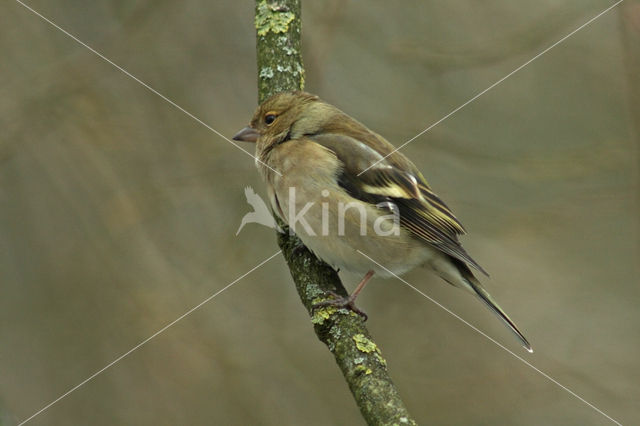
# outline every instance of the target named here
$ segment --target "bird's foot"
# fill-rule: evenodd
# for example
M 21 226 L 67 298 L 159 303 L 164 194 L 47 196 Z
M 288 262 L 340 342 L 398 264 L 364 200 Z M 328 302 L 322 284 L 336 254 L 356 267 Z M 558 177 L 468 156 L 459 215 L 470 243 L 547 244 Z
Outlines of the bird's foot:
M 366 313 L 358 308 L 355 304 L 355 297 L 351 296 L 344 297 L 337 293 L 330 290 L 326 292 L 335 298 L 329 299 L 313 304 L 312 307 L 313 310 L 323 307 L 328 307 L 330 306 L 340 308 L 344 308 L 348 309 L 361 316 L 365 322 L 368 318 Z

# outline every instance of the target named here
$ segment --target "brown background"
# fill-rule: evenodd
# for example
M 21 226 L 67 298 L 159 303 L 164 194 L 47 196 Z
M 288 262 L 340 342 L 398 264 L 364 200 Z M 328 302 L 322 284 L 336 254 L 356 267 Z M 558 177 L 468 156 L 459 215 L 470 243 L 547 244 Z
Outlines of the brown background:
M 278 250 L 273 231 L 252 223 L 235 237 L 242 215 L 251 210 L 243 198 L 246 185 L 265 195 L 252 159 L 12 0 L 0 3 L 0 382 L 0 423 L 10 425 L 28 416 Z M 628 0 L 403 149 L 471 232 L 464 245 L 493 276 L 484 283 L 526 333 L 537 351 L 529 356 L 482 305 L 421 269 L 407 274 L 406 279 L 625 425 L 640 422 L 640 290 L 638 282 L 638 87 L 639 4 Z M 279 256 L 33 420 L 31 425 L 196 424 L 363 424 L 329 352 L 317 341 L 282 260 Z M 304 51 L 308 89 L 340 107 L 399 145 L 609 6 L 603 0 L 446 2 L 333 1 L 303 3 Z M 410 410 L 421 424 L 610 425 L 605 418 L 398 281 L 375 279 L 359 301 L 371 317 L 368 324 L 389 363 L 391 372 Z M 253 2 L 31 0 L 31 6 L 228 137 L 249 121 L 256 99 Z M 344 275 L 346 286 L 352 289 L 358 277 Z

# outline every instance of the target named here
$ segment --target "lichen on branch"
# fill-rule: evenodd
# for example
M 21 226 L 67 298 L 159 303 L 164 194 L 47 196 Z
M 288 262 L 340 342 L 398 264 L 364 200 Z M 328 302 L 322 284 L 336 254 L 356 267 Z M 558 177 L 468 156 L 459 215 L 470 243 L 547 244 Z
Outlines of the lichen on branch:
M 265 36 L 268 32 L 279 33 L 286 33 L 290 24 L 295 18 L 295 14 L 282 5 L 270 4 L 265 0 L 260 0 L 257 5 L 257 10 L 255 18 L 255 24 L 258 36 Z
M 258 75 L 259 103 L 263 101 L 273 94 L 284 91 L 304 89 L 304 71 L 301 52 L 301 43 L 300 0 L 257 0 L 255 22 L 257 41 Z

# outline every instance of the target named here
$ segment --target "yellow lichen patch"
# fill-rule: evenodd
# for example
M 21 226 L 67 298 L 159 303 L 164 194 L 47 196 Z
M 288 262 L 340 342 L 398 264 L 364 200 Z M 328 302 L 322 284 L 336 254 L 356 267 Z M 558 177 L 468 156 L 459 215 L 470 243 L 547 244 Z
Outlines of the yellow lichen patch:
M 324 321 L 329 319 L 331 315 L 337 312 L 337 308 L 332 306 L 324 307 L 315 309 L 311 318 L 311 322 L 314 324 L 318 324 L 320 325 L 324 323 Z M 320 301 L 322 299 L 318 299 L 316 302 Z
M 357 349 L 364 353 L 379 352 L 376 344 L 362 334 L 357 334 L 353 336 L 353 341 L 354 339 Z
M 387 365 L 387 363 L 385 359 L 383 358 L 382 357 L 379 350 L 377 350 L 375 356 L 378 362 L 384 367 L 388 366 Z
M 295 18 L 295 14 L 287 10 L 281 10 L 266 3 L 266 0 L 263 0 L 259 3 L 255 19 L 255 24 L 258 36 L 263 36 L 270 32 L 276 33 L 284 33 L 288 31 L 289 25 Z
M 356 365 L 355 371 L 358 373 L 364 373 L 365 375 L 369 375 L 372 374 L 372 370 L 362 365 L 358 365 L 357 367 Z

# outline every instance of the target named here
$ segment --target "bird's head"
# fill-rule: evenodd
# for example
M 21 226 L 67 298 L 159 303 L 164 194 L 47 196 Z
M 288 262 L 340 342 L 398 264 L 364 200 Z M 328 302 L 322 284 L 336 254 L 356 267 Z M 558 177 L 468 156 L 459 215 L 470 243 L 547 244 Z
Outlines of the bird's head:
M 257 151 L 258 155 L 280 143 L 299 138 L 305 135 L 312 135 L 324 131 L 335 115 L 342 113 L 334 107 L 321 101 L 317 96 L 304 92 L 298 91 L 296 92 L 285 92 L 274 95 L 262 103 L 257 109 L 248 127 L 241 130 L 233 137 L 234 140 L 257 143 Z

